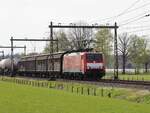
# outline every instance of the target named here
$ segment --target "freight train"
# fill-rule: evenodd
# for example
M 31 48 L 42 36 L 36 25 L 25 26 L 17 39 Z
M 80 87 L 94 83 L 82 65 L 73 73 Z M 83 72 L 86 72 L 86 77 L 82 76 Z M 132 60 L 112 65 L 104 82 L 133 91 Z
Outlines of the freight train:
M 81 51 L 80 52 L 76 51 L 66 51 L 68 52 L 60 53 L 47 54 L 28 56 L 22 57 L 17 63 L 17 65 L 15 61 L 14 68 L 14 74 L 16 74 L 24 76 L 41 77 L 52 78 L 57 78 L 74 79 L 78 79 L 85 80 L 92 79 L 96 80 L 102 78 L 104 75 L 105 77 L 105 70 L 104 57 L 102 53 L 93 52 L 89 52 Z M 1 61 L 0 62 L 0 69 L 4 72 L 6 73 L 6 69 L 9 72 L 11 72 L 11 62 L 10 58 L 6 63 L 6 59 L 5 59 Z M 7 66 L 6 64 L 7 62 Z

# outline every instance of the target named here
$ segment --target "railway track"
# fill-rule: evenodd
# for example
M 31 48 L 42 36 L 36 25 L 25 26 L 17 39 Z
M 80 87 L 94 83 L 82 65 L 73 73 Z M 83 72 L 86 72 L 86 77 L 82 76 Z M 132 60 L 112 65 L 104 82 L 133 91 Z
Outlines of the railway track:
M 145 89 L 150 90 L 150 81 L 138 81 L 124 80 L 116 80 L 108 79 L 104 79 L 97 81 L 83 81 L 75 80 L 71 80 L 57 79 L 57 81 L 69 82 L 74 83 L 87 84 L 99 86 L 114 87 L 121 87 L 130 88 Z

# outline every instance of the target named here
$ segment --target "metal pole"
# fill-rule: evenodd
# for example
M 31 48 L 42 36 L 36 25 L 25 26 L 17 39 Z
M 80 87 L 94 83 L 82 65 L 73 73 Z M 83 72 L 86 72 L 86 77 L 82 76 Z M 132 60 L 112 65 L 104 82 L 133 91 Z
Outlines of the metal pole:
M 3 53 L 2 58 L 3 60 L 4 58 L 4 51 L 2 51 L 2 55 Z
M 24 55 L 26 55 L 26 45 L 24 45 Z
M 114 79 L 118 79 L 118 51 L 117 38 L 117 23 L 115 22 L 114 36 L 114 53 L 115 61 L 114 65 L 115 63 L 114 68 Z
M 52 72 L 54 69 L 54 64 L 53 57 L 53 23 L 51 21 L 50 26 L 51 26 L 50 29 L 50 39 L 51 41 L 52 40 L 51 42 L 50 40 L 50 52 L 51 59 L 52 67 Z
M 12 64 L 14 64 L 13 59 L 13 37 L 11 37 L 11 76 L 13 76 L 14 65 Z
M 0 46 L 0 48 L 11 48 L 11 46 Z M 13 48 L 24 48 L 24 46 L 13 46 Z M 13 40 L 14 42 L 14 39 Z
M 50 40 L 50 48 L 50 52 L 53 53 L 53 29 L 52 25 L 53 27 L 53 23 L 51 22 L 50 35 L 50 39 L 51 41 L 52 40 L 51 42 Z
M 59 51 L 59 47 L 58 38 L 57 41 L 57 53 Z
M 80 26 L 76 25 L 52 25 L 54 26 L 49 25 L 50 29 L 51 27 L 56 28 L 97 28 L 95 29 L 100 28 L 107 28 L 114 29 L 116 26 L 100 26 L 90 25 L 92 26 L 88 25 L 84 25 L 86 26 L 82 25 L 84 26 L 80 25 L 82 26 L 78 25 Z M 117 27 L 118 27 L 119 26 L 117 26 Z
M 4 51 L 0 51 L 1 54 L 2 52 L 2 58 L 0 59 L 4 59 Z

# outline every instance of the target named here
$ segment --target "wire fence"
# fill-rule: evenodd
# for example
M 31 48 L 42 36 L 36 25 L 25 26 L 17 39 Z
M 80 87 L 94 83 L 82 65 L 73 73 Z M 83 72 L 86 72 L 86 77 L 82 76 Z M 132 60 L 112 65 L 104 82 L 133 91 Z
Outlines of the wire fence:
M 35 87 L 48 88 L 52 89 L 63 90 L 69 92 L 78 94 L 83 95 L 99 96 L 103 97 L 107 97 L 111 98 L 113 93 L 113 86 L 112 88 L 108 88 L 92 86 L 78 84 L 72 83 L 59 82 L 55 81 L 42 81 L 26 79 L 19 78 L 3 77 L 4 76 L 0 77 L 0 81 L 8 82 L 22 85 L 26 85 Z

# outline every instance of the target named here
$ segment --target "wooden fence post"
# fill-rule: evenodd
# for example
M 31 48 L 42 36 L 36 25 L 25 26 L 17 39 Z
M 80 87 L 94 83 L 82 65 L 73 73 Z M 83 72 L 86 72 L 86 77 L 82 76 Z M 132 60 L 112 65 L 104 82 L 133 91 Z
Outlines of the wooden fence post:
M 49 88 L 53 87 L 51 85 L 51 81 L 49 84 Z
M 88 87 L 87 89 L 87 93 L 89 96 L 90 92 L 90 89 Z
M 78 86 L 77 88 L 77 95 L 78 93 Z
M 73 92 L 74 87 L 72 85 L 72 90 L 71 91 Z
M 84 90 L 82 86 L 81 90 L 81 94 L 83 94 L 83 90 Z
M 103 91 L 103 87 L 101 90 L 101 96 L 103 97 L 104 96 Z
M 96 88 L 94 88 L 94 96 L 96 96 Z
M 109 98 L 111 98 L 111 92 L 109 92 L 108 95 Z

